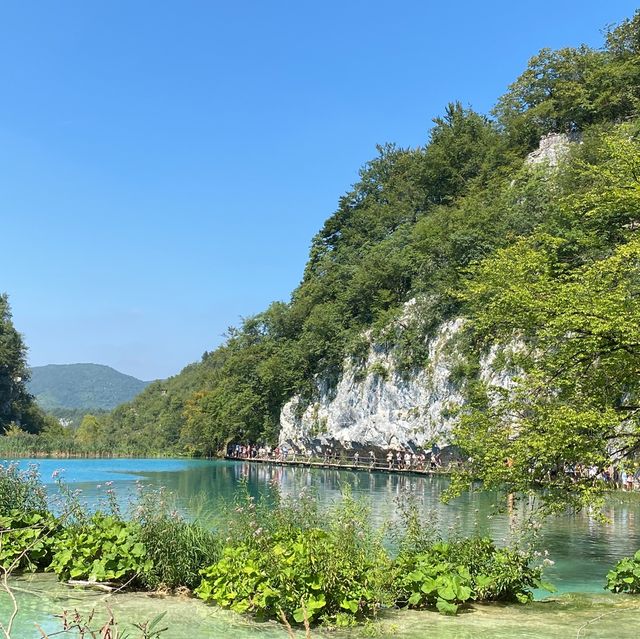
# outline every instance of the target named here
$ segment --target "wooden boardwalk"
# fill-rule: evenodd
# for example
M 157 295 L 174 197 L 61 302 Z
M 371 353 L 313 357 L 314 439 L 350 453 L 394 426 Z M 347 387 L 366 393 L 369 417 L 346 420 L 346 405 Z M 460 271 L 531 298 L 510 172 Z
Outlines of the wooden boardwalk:
M 266 464 L 280 466 L 288 466 L 312 468 L 341 470 L 360 471 L 378 472 L 396 474 L 409 474 L 427 476 L 446 476 L 450 475 L 450 468 L 423 469 L 414 467 L 402 467 L 398 468 L 395 464 L 390 468 L 386 462 L 376 462 L 375 464 L 365 461 L 360 461 L 357 463 L 348 460 L 344 461 L 328 461 L 313 459 L 285 459 L 257 457 L 248 458 L 244 457 L 224 456 L 227 461 L 237 461 Z

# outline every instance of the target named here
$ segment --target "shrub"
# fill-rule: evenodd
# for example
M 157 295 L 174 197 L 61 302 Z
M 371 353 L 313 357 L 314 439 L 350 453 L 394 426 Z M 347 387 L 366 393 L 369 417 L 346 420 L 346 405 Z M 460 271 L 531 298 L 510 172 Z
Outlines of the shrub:
M 627 557 L 619 561 L 607 574 L 607 583 L 605 588 L 615 593 L 628 593 L 635 594 L 640 593 L 640 550 L 638 550 L 632 558 Z
M 203 572 L 203 580 L 196 592 L 199 597 L 238 612 L 253 612 L 264 618 L 278 618 L 281 610 L 287 618 L 301 623 L 305 617 L 312 622 L 320 619 L 343 624 L 375 615 L 382 603 L 381 572 L 387 562 L 385 555 L 371 556 L 364 564 L 359 557 L 347 553 L 335 534 L 321 529 L 301 530 L 294 538 L 274 539 L 267 553 L 243 544 L 225 548 L 221 560 Z
M 146 549 L 149 565 L 141 577 L 144 585 L 149 589 L 186 587 L 192 590 L 201 582 L 200 569 L 218 560 L 220 556 L 220 541 L 214 533 L 195 523 L 185 521 L 176 516 L 165 515 L 146 522 L 140 529 L 140 538 Z
M 219 559 L 221 545 L 217 534 L 197 523 L 185 521 L 171 505 L 168 494 L 162 489 L 156 490 L 141 486 L 136 500 L 132 505 L 132 521 L 139 526 L 139 536 L 146 549 L 150 565 L 141 577 L 142 584 L 147 588 L 153 589 L 186 587 L 192 591 L 201 581 L 200 570 L 204 567 L 210 565 Z
M 140 538 L 139 526 L 116 517 L 97 512 L 86 523 L 68 527 L 56 537 L 53 547 L 54 557 L 49 567 L 63 580 L 74 579 L 84 579 L 96 582 L 115 582 L 128 583 L 151 568 L 151 563 L 148 559 L 146 549 Z
M 47 510 L 47 498 L 45 489 L 40 480 L 37 466 L 33 465 L 29 466 L 27 470 L 21 471 L 16 463 L 5 465 L 0 464 L 0 516 L 10 515 L 14 510 L 26 513 L 38 512 L 42 513 Z
M 332 508 L 321 513 L 314 498 L 302 493 L 295 502 L 282 499 L 275 493 L 266 499 L 256 501 L 247 495 L 236 505 L 234 518 L 221 559 L 203 571 L 203 579 L 195 594 L 203 599 L 240 612 L 251 612 L 263 618 L 280 618 L 280 610 L 289 619 L 300 623 L 306 614 L 308 621 L 320 621 L 346 625 L 374 615 L 386 599 L 385 580 L 390 561 L 382 546 L 380 536 L 371 529 L 368 507 L 347 494 Z
M 407 552 L 401 553 L 395 561 L 396 598 L 397 604 L 417 608 L 434 606 L 446 614 L 455 614 L 459 606 L 468 601 L 504 601 L 525 603 L 532 599 L 532 589 L 540 587 L 552 590 L 551 586 L 541 581 L 542 569 L 530 566 L 530 556 L 516 549 L 504 548 L 498 549 L 490 539 L 477 537 L 451 542 L 437 542 L 424 552 L 415 553 Z
M 8 514 L 0 517 L 0 566 L 10 572 L 23 569 L 32 570 L 47 567 L 52 557 L 53 534 L 59 525 L 53 516 L 46 512 L 23 512 L 15 510 Z

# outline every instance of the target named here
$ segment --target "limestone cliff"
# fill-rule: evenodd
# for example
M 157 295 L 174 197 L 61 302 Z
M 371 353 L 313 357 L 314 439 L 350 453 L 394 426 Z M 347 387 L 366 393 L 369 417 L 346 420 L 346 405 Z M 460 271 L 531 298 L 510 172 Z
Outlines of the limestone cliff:
M 297 396 L 286 403 L 281 412 L 280 440 L 302 444 L 314 439 L 336 440 L 347 446 L 355 443 L 376 446 L 383 448 L 409 445 L 424 446 L 436 441 L 441 446 L 447 444 L 454 418 L 451 412 L 465 400 L 460 385 L 456 379 L 461 357 L 456 340 L 463 326 L 463 319 L 458 318 L 442 323 L 428 343 L 428 356 L 425 366 L 408 373 L 398 371 L 394 349 L 371 342 L 365 362 L 355 365 L 348 357 L 344 362 L 342 375 L 336 384 L 322 377 L 315 379 L 315 393 L 310 403 Z M 568 152 L 572 144 L 580 141 L 579 136 L 553 133 L 542 138 L 538 149 L 530 154 L 527 160 L 530 164 L 545 164 L 554 168 Z M 479 376 L 490 386 L 508 388 L 512 383 L 512 376 L 504 369 L 494 366 L 498 352 L 496 348 L 479 356 Z M 405 305 L 404 317 L 420 312 L 414 299 Z
M 463 320 L 459 318 L 443 323 L 428 343 L 428 357 L 425 367 L 408 374 L 397 371 L 394 349 L 389 350 L 376 343 L 371 344 L 365 363 L 357 366 L 349 359 L 345 360 L 343 373 L 335 386 L 325 378 L 316 379 L 316 395 L 311 403 L 306 403 L 299 397 L 292 398 L 282 409 L 280 441 L 302 444 L 314 439 L 336 440 L 348 447 L 354 443 L 370 445 L 384 448 L 409 445 L 424 446 L 436 442 L 441 446 L 447 445 L 453 419 L 452 411 L 465 400 L 457 379 L 456 370 L 462 359 L 456 340 L 463 326 Z M 490 385 L 506 387 L 510 382 L 509 374 L 502 370 L 495 370 L 493 365 L 497 354 L 495 348 L 480 358 L 480 377 Z M 413 299 L 406 307 L 413 306 Z

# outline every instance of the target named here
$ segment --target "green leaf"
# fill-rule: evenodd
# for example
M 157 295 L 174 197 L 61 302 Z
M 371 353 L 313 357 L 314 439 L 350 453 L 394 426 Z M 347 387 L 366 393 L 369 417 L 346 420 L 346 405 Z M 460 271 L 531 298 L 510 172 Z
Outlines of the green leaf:
M 440 613 L 447 615 L 456 615 L 458 610 L 458 605 L 449 602 L 443 599 L 438 599 L 436 603 L 436 607 Z

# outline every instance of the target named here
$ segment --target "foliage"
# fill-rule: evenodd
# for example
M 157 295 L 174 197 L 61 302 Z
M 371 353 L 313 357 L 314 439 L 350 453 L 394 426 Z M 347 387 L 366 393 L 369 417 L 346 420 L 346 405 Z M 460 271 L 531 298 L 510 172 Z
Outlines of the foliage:
M 203 572 L 203 580 L 197 591 L 199 597 L 238 612 L 253 612 L 261 616 L 277 619 L 281 609 L 288 618 L 301 623 L 306 615 L 308 620 L 343 621 L 347 619 L 361 619 L 375 614 L 381 603 L 381 591 L 375 579 L 380 579 L 380 567 L 373 560 L 362 564 L 357 559 L 344 552 L 335 536 L 330 532 L 318 529 L 308 529 L 299 532 L 294 538 L 272 539 L 267 552 L 245 545 L 225 547 L 221 560 Z
M 59 525 L 53 516 L 46 512 L 28 512 L 21 510 L 14 510 L 8 514 L 0 516 L 0 567 L 11 572 L 24 569 L 34 570 L 45 568 L 52 559 L 52 539 Z
M 4 432 L 12 425 L 28 432 L 36 433 L 43 428 L 45 421 L 44 415 L 37 407 L 27 389 L 27 383 L 29 379 L 29 370 L 26 363 L 27 349 L 20 334 L 13 325 L 11 311 L 7 295 L 0 293 L 0 434 Z
M 640 593 L 640 549 L 630 558 L 628 557 L 621 560 L 607 573 L 607 583 L 605 587 L 609 590 L 615 593 L 626 593 L 635 594 Z
M 542 496 L 549 508 L 562 509 L 568 502 L 577 506 L 594 502 L 605 486 L 598 476 L 613 463 L 632 458 L 640 448 L 639 376 L 640 362 L 640 240 L 635 234 L 635 221 L 640 219 L 640 184 L 636 173 L 640 162 L 640 142 L 628 125 L 604 134 L 571 163 L 560 178 L 568 192 L 558 194 L 559 215 L 534 234 L 500 250 L 474 267 L 462 296 L 469 309 L 477 345 L 512 344 L 509 366 L 518 372 L 512 388 L 487 388 L 463 409 L 456 436 L 472 460 L 455 489 L 468 485 L 472 477 L 482 478 L 487 488 L 501 488 L 516 493 L 545 486 Z M 597 154 L 596 164 L 586 154 Z
M 300 503 L 283 500 L 276 493 L 267 500 L 255 501 L 248 495 L 235 507 L 236 520 L 231 528 L 220 560 L 204 570 L 202 582 L 196 592 L 203 599 L 240 612 L 252 612 L 261 617 L 279 619 L 281 610 L 289 620 L 301 623 L 306 615 L 309 621 L 320 621 L 346 625 L 374 615 L 387 598 L 385 583 L 390 561 L 382 546 L 380 537 L 370 528 L 368 507 L 345 494 L 339 504 L 325 512 L 319 512 L 316 498 L 303 495 Z
M 218 535 L 196 522 L 189 522 L 182 519 L 176 511 L 170 511 L 166 497 L 162 492 L 146 490 L 141 492 L 134 509 L 133 520 L 139 528 L 139 539 L 144 545 L 148 562 L 141 579 L 143 586 L 150 589 L 187 587 L 192 590 L 201 582 L 200 570 L 204 566 L 210 565 L 219 558 L 221 545 Z
M 457 541 L 437 542 L 425 551 L 419 553 L 403 552 L 396 558 L 395 569 L 398 590 L 397 603 L 415 607 L 434 607 L 446 614 L 455 614 L 460 606 L 469 601 L 502 601 L 526 603 L 532 599 L 532 589 L 540 587 L 552 588 L 541 581 L 542 569 L 530 567 L 531 557 L 516 549 L 504 548 L 499 550 L 489 538 L 474 537 Z
M 147 556 L 146 548 L 140 539 L 139 527 L 132 523 L 126 522 L 115 516 L 97 512 L 84 524 L 80 524 L 66 528 L 56 537 L 53 548 L 53 559 L 48 569 L 54 571 L 62 580 L 75 579 L 83 579 L 91 581 L 127 583 L 137 578 L 151 568 L 151 563 Z
M 15 511 L 27 513 L 44 513 L 47 509 L 47 501 L 46 492 L 40 480 L 38 468 L 34 464 L 21 471 L 17 463 L 5 464 L 0 464 L 0 516 L 9 516 Z

